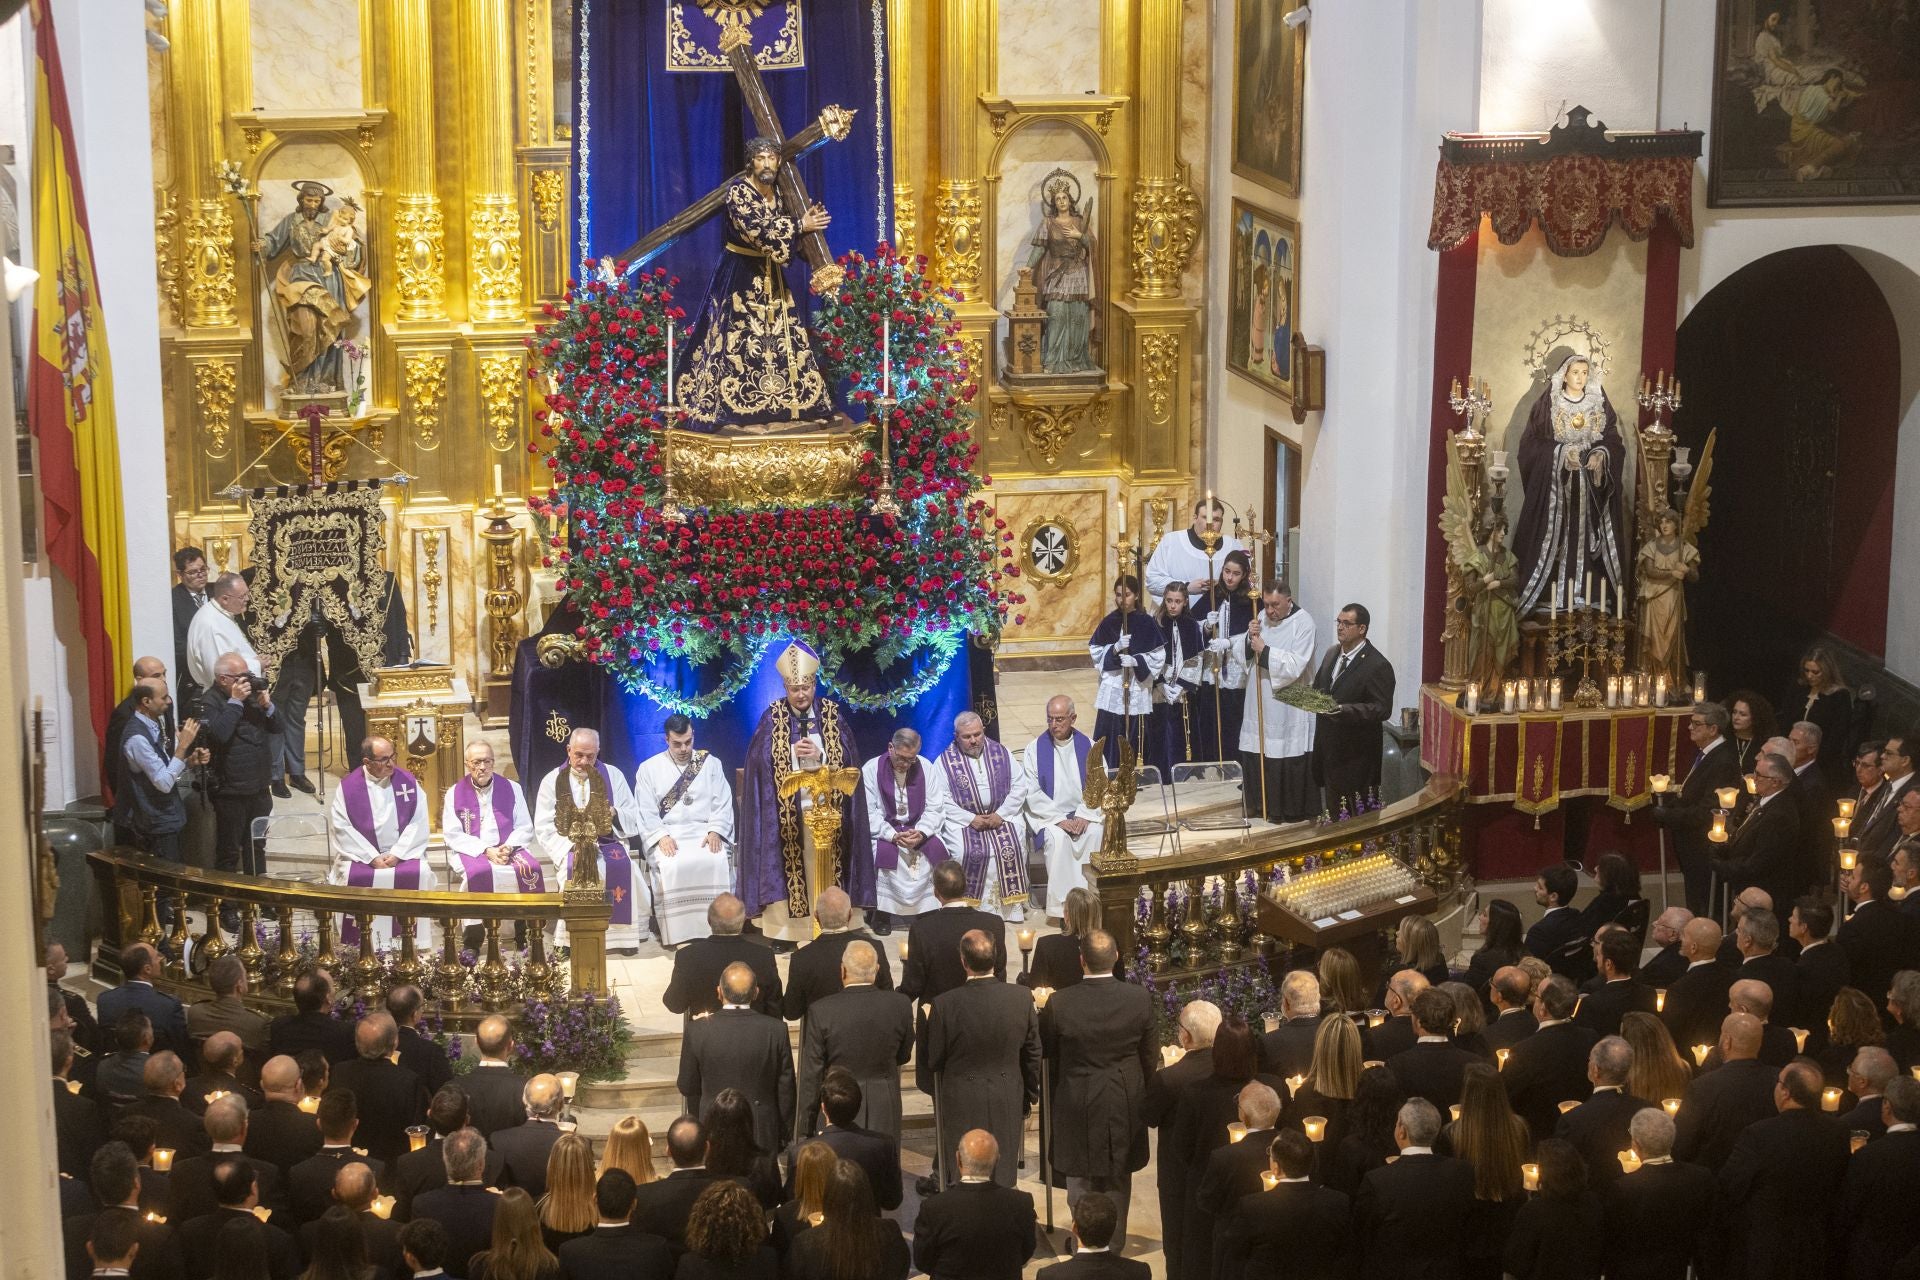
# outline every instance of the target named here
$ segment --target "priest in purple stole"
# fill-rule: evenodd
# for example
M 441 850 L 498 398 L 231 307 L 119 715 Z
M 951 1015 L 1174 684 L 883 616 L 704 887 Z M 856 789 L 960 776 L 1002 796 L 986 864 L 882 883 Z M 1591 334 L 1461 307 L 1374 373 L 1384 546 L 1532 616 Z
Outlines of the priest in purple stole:
M 548 891 L 541 864 L 529 848 L 533 841 L 533 816 L 516 781 L 495 775 L 493 748 L 483 740 L 469 742 L 465 754 L 467 771 L 444 797 L 441 827 L 455 884 L 473 893 L 536 893 Z
M 951 856 L 940 835 L 947 822 L 947 788 L 945 774 L 920 754 L 921 736 L 914 729 L 903 727 L 894 732 L 887 752 L 863 765 L 863 785 L 876 872 L 876 909 L 869 923 L 876 935 L 891 933 L 890 916 L 912 916 L 939 906 L 932 889 L 932 868 Z
M 781 950 L 813 936 L 812 905 L 820 891 L 836 885 L 847 892 L 856 909 L 854 924 L 862 923 L 861 912 L 876 906 L 875 873 L 866 806 L 860 794 L 841 800 L 842 824 L 834 861 L 834 885 L 813 884 L 812 837 L 804 816 L 811 800 L 803 796 L 779 799 L 779 783 L 794 771 L 820 767 L 853 768 L 862 757 L 843 706 L 815 695 L 819 659 L 811 649 L 796 640 L 778 660 L 786 691 L 763 715 L 748 748 L 743 781 L 741 835 L 737 846 L 739 891 L 749 913 Z
M 939 758 L 949 797 L 946 842 L 963 859 L 968 899 L 1012 922 L 1024 920 L 1024 906 L 1030 897 L 1025 826 L 1022 816 L 1027 790 L 1025 774 L 1003 745 L 987 737 L 982 717 L 968 710 L 954 720 L 954 741 Z
M 438 882 L 424 856 L 430 836 L 426 804 L 417 778 L 396 766 L 397 754 L 393 742 L 376 736 L 361 743 L 361 766 L 343 777 L 330 805 L 330 838 L 333 860 L 328 879 L 332 884 L 385 889 L 434 889 Z M 389 915 L 374 918 L 371 947 L 385 949 L 395 946 L 394 919 Z M 361 945 L 357 922 L 348 918 L 340 930 L 343 944 Z M 428 920 L 417 917 L 414 924 L 416 946 L 430 947 Z
M 567 741 L 568 765 L 550 772 L 541 782 L 536 798 L 533 829 L 535 846 L 556 871 L 557 888 L 572 881 L 575 858 L 594 851 L 599 875 L 612 911 L 606 938 L 607 949 L 632 954 L 649 935 L 650 896 L 644 875 L 635 875 L 627 840 L 639 834 L 641 826 L 632 792 L 623 775 L 598 762 L 599 734 L 590 728 L 575 729 Z M 555 924 L 555 945 L 568 943 L 564 921 Z
M 1048 870 L 1047 907 L 1050 919 L 1061 916 L 1066 895 L 1074 888 L 1086 886 L 1085 868 L 1102 841 L 1103 827 L 1100 813 L 1083 805 L 1082 796 L 1091 741 L 1076 729 L 1077 711 L 1071 698 L 1059 694 L 1046 703 L 1047 732 L 1025 747 L 1022 764 L 1027 779 L 1026 818 Z

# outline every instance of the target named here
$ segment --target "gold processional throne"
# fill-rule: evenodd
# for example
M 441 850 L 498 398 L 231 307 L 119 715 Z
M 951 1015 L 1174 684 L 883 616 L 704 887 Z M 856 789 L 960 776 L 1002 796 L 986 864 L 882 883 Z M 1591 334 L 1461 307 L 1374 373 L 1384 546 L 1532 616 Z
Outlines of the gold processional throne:
M 792 771 L 778 783 L 778 798 L 785 800 L 804 794 L 812 801 L 805 815 L 813 848 L 813 864 L 810 877 L 815 893 L 839 884 L 835 869 L 842 831 L 841 801 L 851 796 L 862 784 L 861 769 L 851 767 L 823 768 Z M 816 915 L 813 921 L 813 935 L 818 937 L 820 928 Z

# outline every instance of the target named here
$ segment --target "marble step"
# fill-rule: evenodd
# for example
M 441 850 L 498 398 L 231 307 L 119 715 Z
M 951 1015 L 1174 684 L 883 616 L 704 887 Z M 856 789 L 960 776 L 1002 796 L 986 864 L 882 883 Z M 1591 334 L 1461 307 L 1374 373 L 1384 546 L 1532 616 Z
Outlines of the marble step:
M 679 1035 L 657 1033 L 637 1037 L 629 1047 L 623 1079 L 579 1084 L 577 1099 L 579 1106 L 595 1109 L 614 1108 L 623 1112 L 675 1106 L 680 1098 L 676 1086 L 679 1063 Z M 913 1083 L 913 1069 L 911 1061 L 900 1069 L 903 1095 L 918 1096 Z M 798 1045 L 798 1024 L 790 1024 L 790 1039 Z

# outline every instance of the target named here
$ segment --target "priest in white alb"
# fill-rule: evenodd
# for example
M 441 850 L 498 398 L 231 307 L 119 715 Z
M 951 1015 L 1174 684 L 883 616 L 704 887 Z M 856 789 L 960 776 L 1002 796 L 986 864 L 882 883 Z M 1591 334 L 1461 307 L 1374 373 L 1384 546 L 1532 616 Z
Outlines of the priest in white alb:
M 1046 703 L 1047 731 L 1026 747 L 1022 761 L 1027 790 L 1025 801 L 1027 822 L 1041 848 L 1047 872 L 1047 913 L 1050 918 L 1061 917 L 1066 895 L 1075 887 L 1086 887 L 1085 867 L 1102 842 L 1101 814 L 1081 803 L 1091 741 L 1075 728 L 1076 710 L 1072 699 L 1060 694 Z
M 1192 599 L 1198 600 L 1218 577 L 1226 556 L 1232 552 L 1246 550 L 1241 540 L 1220 532 L 1224 506 L 1210 494 L 1195 504 L 1191 528 L 1171 531 L 1162 537 L 1147 562 L 1144 572 L 1147 591 L 1156 604 L 1170 581 L 1186 582 Z M 1217 538 L 1212 554 L 1208 554 L 1205 536 L 1209 531 Z
M 951 856 L 941 834 L 947 823 L 948 789 L 944 773 L 920 753 L 922 743 L 918 731 L 904 726 L 893 733 L 887 752 L 862 765 L 863 787 L 876 871 L 876 910 L 867 923 L 877 935 L 891 933 L 890 916 L 912 916 L 939 907 L 932 890 L 932 868 Z
M 663 724 L 667 748 L 642 763 L 636 771 L 634 793 L 635 809 L 652 886 L 654 913 L 661 943 L 671 948 L 709 935 L 707 910 L 717 896 L 735 891 L 731 849 L 734 833 L 733 794 L 722 763 L 707 751 L 695 749 L 693 724 L 687 716 L 674 712 Z
M 494 749 L 484 739 L 468 743 L 465 751 L 466 773 L 445 793 L 440 826 L 454 883 L 469 893 L 539 893 L 548 890 L 541 863 L 530 847 L 533 841 L 533 815 L 517 782 L 494 773 Z
M 383 889 L 435 889 L 438 882 L 425 856 L 430 834 L 426 799 L 415 776 L 397 766 L 396 745 L 383 737 L 372 737 L 360 744 L 361 765 L 342 778 L 330 805 L 330 841 L 333 859 L 328 878 L 330 884 Z M 373 948 L 384 949 L 396 945 L 394 917 L 381 915 L 373 919 Z M 361 945 L 358 924 L 350 915 L 342 926 L 341 940 L 348 945 Z M 415 917 L 415 945 L 431 946 L 427 918 Z
M 968 710 L 955 717 L 953 742 L 938 760 L 946 778 L 949 801 L 944 843 L 953 855 L 961 858 L 966 877 L 967 896 L 1007 919 L 1024 919 L 1024 907 L 1031 895 L 1027 864 L 1028 844 L 1023 813 L 1028 787 L 1026 774 L 1004 745 L 988 737 L 982 717 Z
M 1277 699 L 1277 692 L 1297 683 L 1310 684 L 1316 655 L 1314 621 L 1293 599 L 1287 582 L 1274 580 L 1263 592 L 1261 613 L 1256 614 L 1246 632 L 1232 638 L 1231 653 L 1236 662 L 1257 672 L 1257 680 L 1250 681 L 1241 722 L 1240 749 L 1248 811 L 1277 824 L 1311 820 L 1319 811 L 1319 792 L 1313 781 L 1311 763 L 1316 717 Z
M 568 764 L 549 773 L 540 783 L 535 802 L 534 839 L 539 852 L 556 870 L 560 887 L 572 880 L 575 857 L 591 851 L 612 913 L 606 936 L 607 949 L 632 954 L 648 936 L 645 878 L 635 874 L 627 841 L 641 831 L 633 794 L 623 774 L 599 762 L 600 738 L 594 729 L 575 729 L 567 741 Z M 555 945 L 567 945 L 565 921 L 555 924 Z

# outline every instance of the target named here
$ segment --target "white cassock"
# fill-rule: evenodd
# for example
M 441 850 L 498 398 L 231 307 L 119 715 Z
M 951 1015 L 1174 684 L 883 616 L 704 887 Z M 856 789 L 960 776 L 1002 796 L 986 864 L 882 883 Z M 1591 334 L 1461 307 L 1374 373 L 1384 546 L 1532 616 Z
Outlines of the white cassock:
M 863 787 L 876 866 L 876 909 L 893 914 L 914 915 L 939 907 L 931 886 L 934 853 L 925 845 L 913 852 L 898 846 L 895 856 L 879 846 L 910 830 L 928 836 L 946 856 L 959 857 L 958 847 L 944 842 L 941 836 L 949 821 L 949 794 L 944 772 L 934 760 L 917 756 L 923 791 L 918 815 L 913 815 L 911 787 L 893 770 L 890 754 L 884 753 L 862 765 Z M 894 801 L 889 806 L 881 787 L 880 769 L 887 769 Z M 896 863 L 889 869 L 885 864 L 890 855 Z
M 414 888 L 430 891 L 438 886 L 431 864 L 424 858 L 430 834 L 426 799 L 413 776 L 399 770 L 381 782 L 365 776 L 364 766 L 341 780 L 330 802 L 329 823 L 333 860 L 327 877 L 330 884 L 383 889 Z M 394 917 L 380 915 L 372 920 L 373 948 L 382 950 L 396 945 Z M 367 807 L 365 829 L 350 816 L 350 797 L 363 792 Z M 431 947 L 429 920 L 423 917 L 415 919 L 414 931 L 416 947 Z M 341 941 L 358 946 L 358 924 L 348 918 L 341 925 Z M 392 867 L 373 867 L 374 860 L 386 854 L 400 860 Z M 402 824 L 398 810 L 402 798 L 411 805 L 410 817 Z M 403 787 L 411 793 L 404 798 L 397 793 Z
M 218 659 L 230 652 L 239 653 L 252 675 L 259 676 L 262 669 L 257 653 L 238 620 L 209 598 L 195 613 L 189 625 L 186 651 L 187 673 L 204 689 L 213 690 L 214 669 Z
M 690 767 L 674 763 L 669 753 L 663 751 L 643 762 L 636 771 L 634 791 L 635 809 L 652 883 L 654 911 L 661 943 L 673 945 L 708 936 L 707 911 L 716 896 L 734 891 L 735 877 L 733 863 L 734 812 L 732 790 L 720 760 L 707 752 L 696 752 L 699 762 L 691 780 L 681 787 L 681 779 Z M 711 851 L 705 841 L 709 832 L 719 835 L 723 844 L 718 852 Z M 671 837 L 677 849 L 670 857 L 660 852 L 662 837 Z
M 479 893 L 546 892 L 550 886 L 533 849 L 533 815 L 517 782 L 495 774 L 484 793 L 464 778 L 448 790 L 443 801 L 441 832 L 446 845 L 451 884 L 464 891 Z M 495 864 L 486 857 L 486 850 L 504 845 L 515 853 L 506 864 Z M 507 816 L 504 828 L 500 817 L 503 811 Z M 479 923 L 474 918 L 462 924 Z
M 557 830 L 555 792 L 558 779 L 566 777 L 575 805 L 584 810 L 591 798 L 590 782 L 574 775 L 565 764 L 543 777 L 536 796 L 534 820 L 534 841 L 538 851 L 557 872 L 557 886 L 564 886 L 571 875 L 573 848 L 571 841 Z M 640 834 L 641 826 L 632 791 L 621 771 L 607 767 L 608 800 L 613 813 L 613 837 L 623 841 Z M 646 936 L 647 911 L 637 899 L 646 877 L 636 874 L 632 879 L 635 899 L 627 922 L 610 922 L 605 943 L 609 949 L 637 947 Z M 554 934 L 555 945 L 567 945 L 567 932 L 564 920 L 556 922 Z M 608 883 L 605 854 L 598 857 L 601 884 Z
M 1214 552 L 1210 567 L 1207 553 L 1188 528 L 1164 534 L 1149 558 L 1144 572 L 1145 588 L 1156 604 L 1170 582 L 1179 581 L 1185 583 L 1216 578 L 1229 552 L 1246 550 L 1243 543 L 1230 535 L 1223 535 Z
M 1081 803 L 1084 782 L 1074 738 L 1062 743 L 1045 733 L 1027 745 L 1022 755 L 1022 771 L 1026 787 L 1025 806 L 1028 826 L 1042 840 L 1042 854 L 1048 872 L 1047 915 L 1056 917 L 1063 913 L 1065 895 L 1076 887 L 1086 887 L 1085 866 L 1101 844 L 1103 826 L 1100 811 L 1089 809 Z M 1073 837 L 1058 825 L 1063 819 L 1078 817 L 1090 822 L 1081 836 Z M 1042 753 L 1051 754 L 1052 795 L 1043 784 Z
M 1265 665 L 1259 670 L 1257 688 L 1250 687 L 1241 725 L 1240 751 L 1278 760 L 1308 755 L 1313 749 L 1316 716 L 1275 699 L 1275 690 L 1311 678 L 1315 656 L 1314 623 L 1307 611 L 1296 606 L 1293 612 L 1278 624 L 1267 624 L 1264 611 L 1258 616 L 1268 653 Z M 1249 666 L 1248 632 L 1232 638 L 1229 654 L 1243 669 Z M 1265 741 L 1261 740 L 1261 725 L 1264 718 Z

